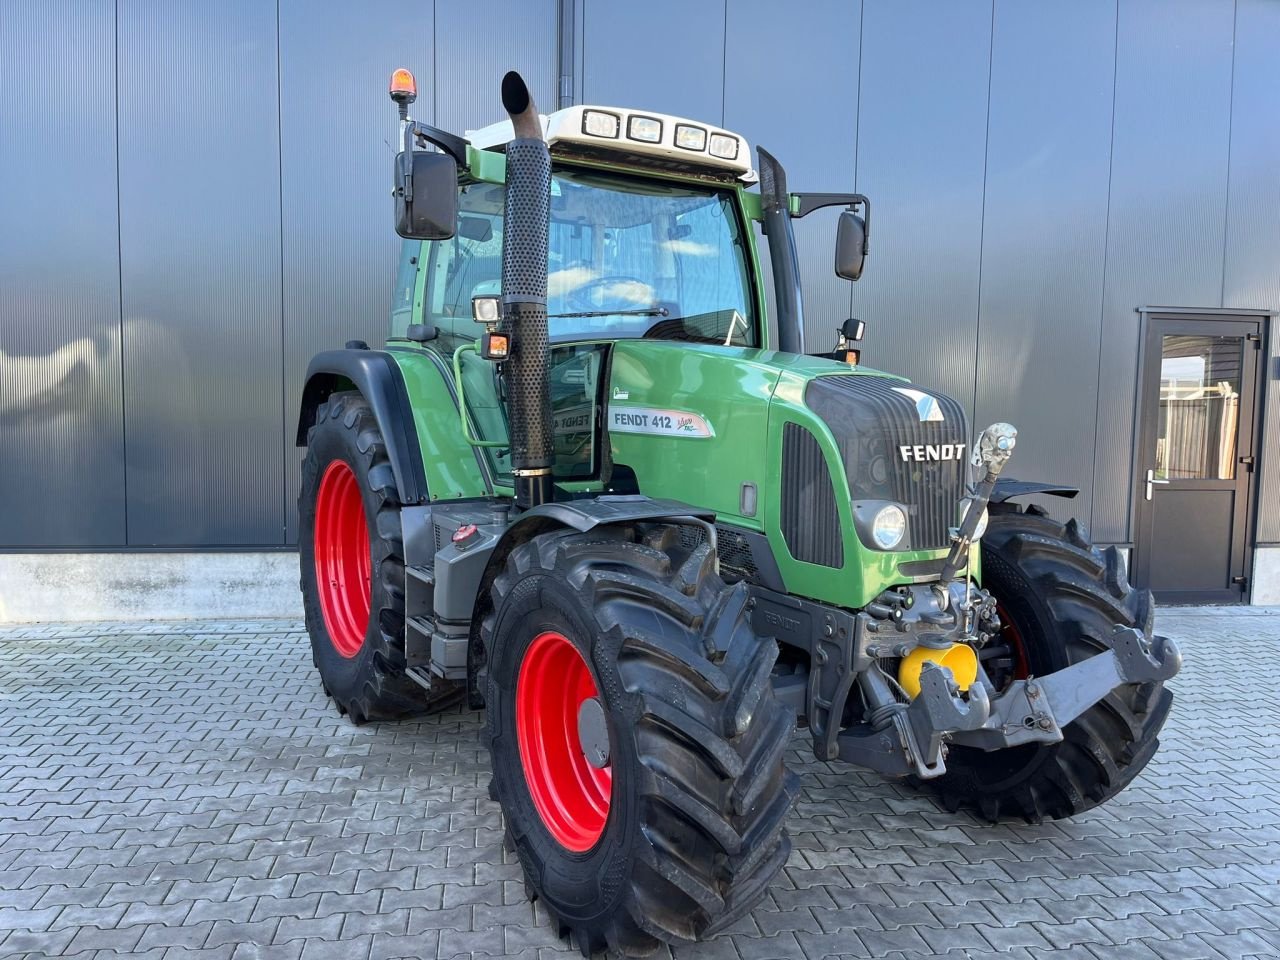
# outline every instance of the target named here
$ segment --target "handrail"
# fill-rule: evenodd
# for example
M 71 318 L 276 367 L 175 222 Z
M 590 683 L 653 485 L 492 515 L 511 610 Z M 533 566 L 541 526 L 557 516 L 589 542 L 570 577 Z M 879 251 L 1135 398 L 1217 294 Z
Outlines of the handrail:
M 484 440 L 474 437 L 471 431 L 465 397 L 465 389 L 461 365 L 461 355 L 466 351 L 478 353 L 477 344 L 473 342 L 460 345 L 453 353 L 452 361 L 458 398 L 458 404 L 462 433 L 464 438 L 470 445 L 485 448 L 505 448 L 510 446 L 510 440 Z

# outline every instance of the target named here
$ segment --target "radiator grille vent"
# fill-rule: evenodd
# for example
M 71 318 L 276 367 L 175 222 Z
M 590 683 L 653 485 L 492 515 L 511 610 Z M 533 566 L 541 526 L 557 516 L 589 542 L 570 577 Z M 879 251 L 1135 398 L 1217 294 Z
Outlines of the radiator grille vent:
M 797 560 L 835 568 L 844 566 L 842 532 L 829 468 L 817 439 L 806 427 L 788 421 L 784 424 L 781 481 L 781 530 L 790 553 Z

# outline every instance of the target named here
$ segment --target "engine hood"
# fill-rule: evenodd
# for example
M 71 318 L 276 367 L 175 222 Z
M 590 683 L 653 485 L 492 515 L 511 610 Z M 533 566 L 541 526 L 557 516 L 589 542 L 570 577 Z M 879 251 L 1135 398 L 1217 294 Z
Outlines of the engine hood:
M 609 456 L 620 473 L 632 472 L 641 493 L 683 501 L 715 512 L 720 523 L 766 535 L 788 591 L 845 606 L 860 606 L 889 585 L 928 577 L 923 565 L 944 555 L 962 492 L 968 427 L 959 403 L 888 374 L 827 360 L 765 350 L 641 340 L 616 343 L 604 397 Z M 856 518 L 860 503 L 898 502 L 908 509 L 910 535 L 896 551 L 870 550 L 859 536 Z

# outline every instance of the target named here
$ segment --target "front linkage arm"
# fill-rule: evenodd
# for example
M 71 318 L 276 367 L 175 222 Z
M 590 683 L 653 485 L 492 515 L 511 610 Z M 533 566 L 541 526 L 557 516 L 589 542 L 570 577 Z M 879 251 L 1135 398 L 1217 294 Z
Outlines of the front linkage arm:
M 1172 640 L 1157 635 L 1149 646 L 1140 630 L 1117 626 L 1112 636 L 1113 648 L 1045 677 L 1017 681 L 993 700 L 982 682 L 972 685 L 965 700 L 960 697 L 949 670 L 927 662 L 920 675 L 921 692 L 907 705 L 900 705 L 880 723 L 861 723 L 838 732 L 838 755 L 842 760 L 892 776 L 913 775 L 925 780 L 946 773 L 945 750 L 947 742 L 993 751 L 1032 742 L 1051 743 L 1062 741 L 1064 728 L 1120 685 L 1167 681 L 1178 673 L 1181 663 L 1180 652 Z M 877 690 L 885 681 L 873 668 L 857 677 L 869 702 L 890 698 L 889 689 Z
M 1015 681 L 1004 694 L 991 703 L 990 715 L 981 726 L 957 730 L 951 737 L 953 742 L 990 751 L 1030 742 L 1054 743 L 1063 739 L 1062 729 L 1120 685 L 1167 681 L 1179 672 L 1181 661 L 1180 652 L 1172 640 L 1157 635 L 1149 646 L 1143 634 L 1137 629 L 1115 626 L 1111 640 L 1111 649 L 1044 677 Z

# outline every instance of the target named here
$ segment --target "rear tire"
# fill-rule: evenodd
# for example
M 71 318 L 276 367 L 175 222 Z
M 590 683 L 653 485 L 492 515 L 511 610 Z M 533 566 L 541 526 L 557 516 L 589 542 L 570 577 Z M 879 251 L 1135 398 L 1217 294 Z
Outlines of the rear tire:
M 1017 676 L 1044 676 L 1108 649 L 1113 624 L 1140 629 L 1159 654 L 1164 638 L 1152 637 L 1153 603 L 1150 592 L 1129 587 L 1122 558 L 1114 546 L 1102 552 L 1089 542 L 1086 530 L 1075 519 L 1061 525 L 1037 507 L 1023 509 L 1010 505 L 992 513 L 982 544 L 983 586 L 997 599 L 1005 633 L 992 644 L 1007 643 L 1011 653 L 992 680 L 1001 688 Z M 1172 702 L 1172 694 L 1159 682 L 1121 686 L 1069 724 L 1058 744 L 1031 744 L 989 752 L 955 745 L 949 751 L 945 776 L 922 782 L 950 810 L 966 808 L 991 821 L 1012 818 L 1034 822 L 1070 817 L 1108 801 L 1128 785 L 1153 757 Z
M 543 900 L 558 930 L 586 954 L 608 947 L 627 956 L 645 956 L 665 942 L 700 940 L 735 921 L 758 901 L 790 853 L 784 825 L 797 785 L 782 761 L 794 727 L 794 714 L 774 698 L 770 677 L 778 646 L 751 629 L 746 585 L 728 586 L 717 575 L 710 546 L 682 549 L 676 527 L 658 526 L 642 530 L 615 528 L 547 533 L 515 548 L 492 586 L 493 609 L 481 627 L 487 658 L 487 735 L 493 770 L 492 794 L 504 809 L 508 844 L 521 860 L 530 894 Z M 542 683 L 537 691 L 572 701 L 545 712 L 548 718 L 578 714 L 578 698 L 596 692 L 607 727 L 608 781 L 580 762 L 587 750 L 573 728 L 567 738 L 577 752 L 548 790 L 537 757 L 572 753 L 559 748 L 528 753 L 529 688 L 520 689 L 523 670 L 535 676 L 564 676 L 558 685 Z M 572 793 L 577 783 L 590 815 L 575 818 L 576 832 L 539 810 L 556 791 Z M 559 660 L 565 670 L 548 672 L 544 662 L 550 636 L 573 645 Z
M 357 724 L 371 720 L 397 718 L 422 711 L 426 705 L 425 691 L 404 674 L 404 567 L 398 493 L 383 439 L 370 406 L 358 392 L 337 392 L 318 407 L 303 463 L 299 499 L 299 556 L 305 620 L 322 685 L 339 710 Z M 359 575 L 344 576 L 344 571 L 359 566 Z M 334 504 L 347 513 L 334 515 Z

